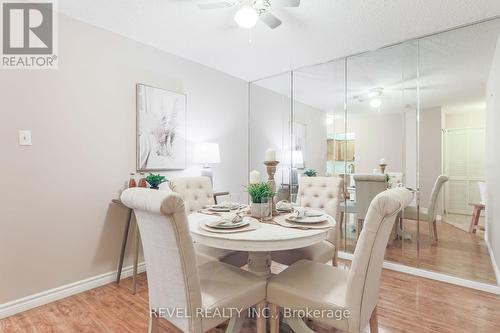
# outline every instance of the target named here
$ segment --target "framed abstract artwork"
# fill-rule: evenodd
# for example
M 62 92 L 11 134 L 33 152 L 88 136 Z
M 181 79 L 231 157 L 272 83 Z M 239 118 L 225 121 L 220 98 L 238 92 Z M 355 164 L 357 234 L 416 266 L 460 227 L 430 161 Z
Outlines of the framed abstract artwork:
M 142 84 L 137 84 L 137 171 L 160 171 L 185 169 L 186 165 L 186 120 L 187 98 L 185 94 L 170 91 Z

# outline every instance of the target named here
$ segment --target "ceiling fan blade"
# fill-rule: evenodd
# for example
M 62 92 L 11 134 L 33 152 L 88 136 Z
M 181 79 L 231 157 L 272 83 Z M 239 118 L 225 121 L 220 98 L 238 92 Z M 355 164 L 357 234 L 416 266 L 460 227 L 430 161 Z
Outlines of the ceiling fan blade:
M 299 7 L 300 5 L 300 0 L 272 0 L 272 5 L 274 5 L 284 7 Z
M 260 20 L 265 24 L 272 29 L 274 29 L 281 25 L 282 21 L 272 14 L 268 12 L 266 12 L 260 15 Z
M 197 4 L 198 7 L 203 10 L 215 9 L 224 8 L 228 8 L 233 6 L 234 4 L 233 2 L 229 1 L 217 1 L 219 2 L 200 3 Z

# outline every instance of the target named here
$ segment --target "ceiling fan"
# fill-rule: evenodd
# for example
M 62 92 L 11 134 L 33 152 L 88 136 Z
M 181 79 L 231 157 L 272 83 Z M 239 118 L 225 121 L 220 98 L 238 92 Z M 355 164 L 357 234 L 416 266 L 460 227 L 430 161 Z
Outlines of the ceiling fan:
M 259 20 L 268 26 L 269 28 L 274 29 L 281 25 L 282 21 L 272 14 L 270 10 L 272 6 L 289 7 L 298 7 L 300 4 L 300 0 L 228 0 L 224 1 L 220 1 L 204 3 L 198 3 L 198 7 L 203 10 L 226 8 L 238 6 L 241 8 L 234 14 L 234 19 L 240 27 L 248 29 L 253 27 Z

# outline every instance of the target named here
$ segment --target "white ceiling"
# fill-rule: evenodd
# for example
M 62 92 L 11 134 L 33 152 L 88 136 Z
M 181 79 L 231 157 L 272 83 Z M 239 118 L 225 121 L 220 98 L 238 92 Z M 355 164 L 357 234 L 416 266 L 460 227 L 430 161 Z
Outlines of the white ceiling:
M 251 31 L 252 43 L 249 43 L 249 31 L 237 28 L 232 19 L 234 8 L 205 11 L 198 10 L 195 0 L 58 0 L 59 11 L 75 18 L 131 38 L 246 80 L 253 80 L 306 65 L 313 64 L 409 39 L 500 14 L 500 1 L 496 0 L 304 0 L 299 8 L 275 8 L 272 12 L 284 21 L 275 31 L 260 23 Z
M 421 39 L 418 46 L 416 41 L 406 43 L 349 58 L 347 82 L 348 108 L 350 112 L 373 112 L 368 100 L 360 102 L 355 96 L 366 95 L 372 88 L 383 88 L 381 112 L 390 113 L 400 112 L 404 109 L 416 109 L 417 101 L 417 67 L 420 74 L 420 98 L 421 108 L 427 108 L 454 105 L 478 110 L 477 105 L 484 105 L 486 94 L 486 86 L 500 30 L 500 19 L 495 20 Z M 343 112 L 344 94 L 344 60 L 304 68 L 294 72 L 293 85 L 294 100 L 328 112 Z M 259 85 L 283 95 L 291 96 L 290 74 L 284 74 L 254 82 Z

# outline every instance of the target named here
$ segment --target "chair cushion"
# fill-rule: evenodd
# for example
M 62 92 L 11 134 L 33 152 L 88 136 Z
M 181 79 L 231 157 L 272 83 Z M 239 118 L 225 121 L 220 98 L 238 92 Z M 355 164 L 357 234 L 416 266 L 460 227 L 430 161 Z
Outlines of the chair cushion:
M 272 260 L 285 265 L 289 266 L 298 261 L 302 259 L 305 259 L 321 263 L 325 263 L 332 259 L 335 253 L 335 246 L 330 242 L 326 240 L 307 247 L 292 250 L 278 251 L 272 252 Z
M 274 304 L 291 309 L 330 310 L 346 310 L 346 289 L 347 285 L 348 271 L 328 265 L 305 260 L 301 260 L 292 265 L 277 276 L 273 276 L 268 284 L 267 291 L 267 301 Z M 324 316 L 313 318 L 319 322 L 336 327 L 342 330 L 347 330 L 348 326 L 347 319 L 338 320 Z
M 210 179 L 207 177 L 181 177 L 170 180 L 170 186 L 173 191 L 179 193 L 187 204 L 187 214 L 200 210 L 206 205 L 214 204 L 212 185 Z
M 238 308 L 245 309 L 258 303 L 265 300 L 266 292 L 266 279 L 244 270 L 216 261 L 201 264 L 198 268 L 202 298 L 202 307 L 209 311 L 217 309 L 221 311 L 224 309 Z M 204 332 L 229 318 L 214 317 L 216 318 L 203 318 L 202 323 L 202 328 Z

